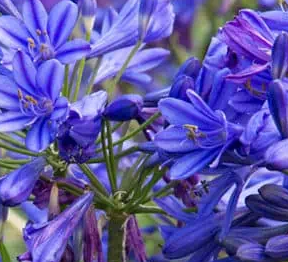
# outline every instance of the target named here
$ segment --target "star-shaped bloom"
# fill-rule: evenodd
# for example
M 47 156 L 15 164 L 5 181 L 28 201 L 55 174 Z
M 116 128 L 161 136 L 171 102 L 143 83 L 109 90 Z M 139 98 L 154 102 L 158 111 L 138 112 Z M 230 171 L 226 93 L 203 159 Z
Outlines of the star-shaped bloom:
M 0 76 L 0 92 L 1 96 L 0 107 L 5 110 L 0 116 L 0 132 L 10 132 L 20 130 L 24 128 L 31 127 L 26 138 L 26 145 L 30 150 L 37 151 L 43 151 L 52 142 L 55 136 L 56 128 L 58 123 L 66 118 L 68 111 L 68 103 L 67 99 L 63 97 L 59 97 L 63 82 L 64 76 L 64 66 L 58 61 L 54 59 L 44 62 L 37 70 L 28 56 L 21 51 L 17 52 L 13 61 L 13 77 Z
M 12 16 L 5 15 L 0 18 L 0 33 L 1 45 L 5 46 L 3 63 L 6 64 L 11 62 L 16 51 L 20 49 L 27 54 L 33 59 L 33 62 L 40 62 L 54 58 L 65 64 L 71 63 L 82 58 L 90 52 L 90 44 L 81 39 L 77 39 L 70 41 L 67 41 L 77 21 L 78 13 L 77 5 L 69 1 L 62 1 L 53 7 L 48 15 L 41 1 L 37 0 L 32 1 L 26 0 L 23 4 L 22 12 L 23 20 Z

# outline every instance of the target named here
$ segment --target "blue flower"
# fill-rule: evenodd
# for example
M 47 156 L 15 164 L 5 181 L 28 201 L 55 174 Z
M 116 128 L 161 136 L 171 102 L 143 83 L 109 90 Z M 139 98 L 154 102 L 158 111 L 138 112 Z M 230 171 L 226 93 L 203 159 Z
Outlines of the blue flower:
M 46 164 L 45 158 L 39 157 L 41 158 L 37 158 L 29 163 L 24 165 L 18 169 L 12 172 L 1 178 L 0 183 L 0 201 L 3 205 L 8 206 L 15 206 L 20 204 L 26 201 L 31 194 L 34 187 L 38 179 Z
M 43 224 L 33 224 L 35 225 L 28 224 L 24 230 L 24 238 L 28 251 L 33 262 L 60 262 L 67 245 L 69 238 L 73 233 L 76 227 L 79 223 L 92 203 L 93 197 L 93 193 L 88 193 L 80 197 L 61 213 L 51 221 Z
M 79 101 L 72 104 L 69 116 L 67 120 L 59 127 L 59 131 L 57 136 L 59 149 L 59 154 L 61 158 L 68 162 L 73 162 L 82 163 L 86 162 L 90 158 L 95 155 L 95 150 L 96 148 L 95 141 L 101 129 L 102 114 L 104 110 L 107 100 L 107 93 L 103 91 L 99 91 L 89 96 L 86 96 Z
M 90 51 L 90 44 L 81 39 L 77 39 L 70 41 L 67 41 L 76 23 L 78 15 L 78 10 L 76 5 L 69 1 L 62 1 L 55 6 L 48 15 L 40 0 L 25 0 L 23 7 L 23 20 L 21 20 L 11 16 L 1 16 L 0 21 L 0 32 L 1 44 L 6 47 L 3 63 L 9 63 L 11 62 L 15 52 L 20 49 L 31 57 L 33 62 L 37 63 L 54 58 L 65 64 L 72 63 L 88 54 Z
M 54 139 L 57 126 L 57 122 L 61 121 L 65 119 L 69 108 L 67 99 L 63 97 L 59 97 L 64 79 L 64 66 L 54 59 L 44 62 L 37 70 L 33 63 L 25 53 L 18 51 L 15 56 L 13 62 L 13 79 L 5 76 L 0 76 L 0 90 L 1 96 L 0 107 L 6 110 L 0 116 L 0 132 L 6 132 L 15 131 L 23 129 L 27 127 L 31 127 L 26 138 L 26 147 L 34 151 L 41 151 L 47 148 Z
M 214 160 L 214 166 L 217 166 L 220 158 L 223 153 L 229 146 L 234 141 L 239 138 L 242 131 L 241 127 L 228 122 L 227 121 L 223 112 L 219 111 L 214 112 L 194 91 L 190 90 L 186 93 L 192 103 L 188 103 L 177 99 L 169 98 L 161 100 L 159 104 L 159 109 L 164 117 L 172 126 L 157 134 L 155 141 L 156 145 L 168 152 L 181 155 L 176 160 L 170 171 L 170 177 L 173 179 L 181 179 L 186 178 L 199 171 Z

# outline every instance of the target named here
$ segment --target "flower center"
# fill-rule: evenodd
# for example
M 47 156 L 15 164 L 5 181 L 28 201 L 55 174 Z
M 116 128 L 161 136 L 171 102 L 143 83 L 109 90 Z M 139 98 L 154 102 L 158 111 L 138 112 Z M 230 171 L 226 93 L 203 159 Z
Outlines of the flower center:
M 54 57 L 55 54 L 53 46 L 51 45 L 49 37 L 46 31 L 42 31 L 38 29 L 39 30 L 36 30 L 37 35 L 37 39 L 30 38 L 27 38 L 28 48 L 29 51 L 32 57 L 34 57 L 34 62 L 37 62 L 43 60 L 48 60 Z
M 25 115 L 34 116 L 42 116 L 51 114 L 54 108 L 51 100 L 46 98 L 42 98 L 39 100 L 37 100 L 33 97 L 29 95 L 23 95 L 22 91 L 18 88 L 18 94 L 20 105 L 21 110 Z

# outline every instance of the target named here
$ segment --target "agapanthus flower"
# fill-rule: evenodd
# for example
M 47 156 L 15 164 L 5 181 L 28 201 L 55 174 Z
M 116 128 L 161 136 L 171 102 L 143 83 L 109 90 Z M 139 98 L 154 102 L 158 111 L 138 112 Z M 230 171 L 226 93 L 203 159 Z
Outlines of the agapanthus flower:
M 10 132 L 20 130 L 26 128 L 30 128 L 25 141 L 28 148 L 34 151 L 41 151 L 47 148 L 54 139 L 56 134 L 57 123 L 65 120 L 67 114 L 69 110 L 68 102 L 65 97 L 60 97 L 64 76 L 64 66 L 54 59 L 45 62 L 40 67 L 36 69 L 29 56 L 18 50 L 13 60 L 13 79 L 5 76 L 0 76 L 1 100 L 0 104 L 1 108 L 6 109 L 0 115 L 0 132 Z
M 200 170 L 206 165 L 215 161 L 215 166 L 225 150 L 234 140 L 238 138 L 242 131 L 242 128 L 227 121 L 223 112 L 219 111 L 214 112 L 194 91 L 190 90 L 186 93 L 192 103 L 188 103 L 180 100 L 169 98 L 161 100 L 159 104 L 159 108 L 165 119 L 169 122 L 171 126 L 157 135 L 155 141 L 156 145 L 168 152 L 170 152 L 177 156 L 176 160 L 170 171 L 170 177 L 174 179 L 187 178 Z
M 57 136 L 60 157 L 68 162 L 73 162 L 84 163 L 95 154 L 96 147 L 95 142 L 101 129 L 102 114 L 104 110 L 107 100 L 107 93 L 103 91 L 100 91 L 84 97 L 82 99 L 72 104 L 68 119 L 60 126 Z
M 93 193 L 86 193 L 75 201 L 67 208 L 61 213 L 52 220 L 46 223 L 40 224 L 28 224 L 24 230 L 24 239 L 28 248 L 28 252 L 18 258 L 19 261 L 25 261 L 24 256 L 31 258 L 26 260 L 36 262 L 57 262 L 61 261 L 63 255 L 68 243 L 69 238 L 72 234 L 76 227 L 79 223 L 92 203 L 93 197 Z
M 12 16 L 1 16 L 0 21 L 0 28 L 1 44 L 5 47 L 4 52 L 5 54 L 2 63 L 6 64 L 11 62 L 16 51 L 20 49 L 32 58 L 33 62 L 38 63 L 54 58 L 65 64 L 72 63 L 88 54 L 90 51 L 90 44 L 81 39 L 77 39 L 70 41 L 67 41 L 76 23 L 78 15 L 78 8 L 73 2 L 67 1 L 62 1 L 55 6 L 48 15 L 43 5 L 40 0 L 25 0 L 22 10 L 23 20 L 17 18 Z

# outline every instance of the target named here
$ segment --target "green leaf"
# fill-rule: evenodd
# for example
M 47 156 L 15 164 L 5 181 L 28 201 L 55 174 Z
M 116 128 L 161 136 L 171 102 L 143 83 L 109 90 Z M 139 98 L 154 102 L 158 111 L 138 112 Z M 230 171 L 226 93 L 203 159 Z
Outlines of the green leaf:
M 0 245 L 0 252 L 2 260 L 2 261 L 7 262 L 12 262 L 12 261 L 6 248 L 3 242 L 1 240 Z

